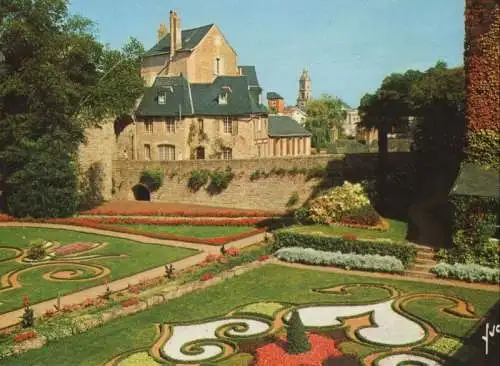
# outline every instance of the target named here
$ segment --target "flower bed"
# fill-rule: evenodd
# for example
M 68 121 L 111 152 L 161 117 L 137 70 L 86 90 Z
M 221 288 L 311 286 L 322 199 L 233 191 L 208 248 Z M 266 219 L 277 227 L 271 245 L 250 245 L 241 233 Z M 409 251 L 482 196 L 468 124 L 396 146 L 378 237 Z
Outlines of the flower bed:
M 145 218 L 125 217 L 121 217 L 78 217 L 77 219 L 86 221 L 87 222 L 93 222 L 105 224 L 132 224 L 155 225 L 180 225 L 203 226 L 247 226 L 256 225 L 265 221 L 265 218 L 223 218 L 219 219 L 199 218 L 192 218 L 188 217 L 182 218 Z
M 94 245 L 91 243 L 81 243 L 77 242 L 79 243 L 74 243 L 68 244 L 58 248 L 53 251 L 56 255 L 61 256 L 68 255 L 74 253 L 85 251 L 92 249 Z
M 342 354 L 337 348 L 334 340 L 315 334 L 310 334 L 308 338 L 311 345 L 311 350 L 305 353 L 293 355 L 286 352 L 286 340 L 279 340 L 278 342 L 266 345 L 257 349 L 256 352 L 256 358 L 253 364 L 255 366 L 282 365 L 285 366 L 300 366 L 304 365 L 313 366 L 322 366 L 324 362 L 328 359 L 342 356 Z
M 16 334 L 14 337 L 14 341 L 18 343 L 24 342 L 25 341 L 29 339 L 32 339 L 37 337 L 37 335 L 34 330 L 31 330 Z
M 306 234 L 302 234 L 287 230 L 278 230 L 274 235 L 273 251 L 286 247 L 293 247 L 310 248 L 330 252 L 335 252 L 361 254 L 376 254 L 386 256 L 392 256 L 399 259 L 405 267 L 414 262 L 417 250 L 415 246 L 385 239 L 367 239 L 347 240 L 340 236 L 333 236 Z
M 122 211 L 96 208 L 91 210 L 82 212 L 82 214 L 87 215 L 112 216 L 164 216 L 187 217 L 261 217 L 265 218 L 274 217 L 279 217 L 284 214 L 281 212 L 270 212 L 255 210 L 244 211 L 242 210 L 238 211 L 224 210 L 216 211 L 218 210 L 205 210 L 201 209 L 191 210 L 138 210 Z
M 275 254 L 277 258 L 290 262 L 295 262 L 318 265 L 331 265 L 346 269 L 353 269 L 370 270 L 384 272 L 404 272 L 404 266 L 400 260 L 392 256 L 370 255 L 364 255 L 349 253 L 333 252 L 321 251 L 309 248 L 293 247 L 279 249 Z
M 136 297 L 132 297 L 134 298 L 131 298 L 124 300 L 120 302 L 121 307 L 125 308 L 128 307 L 136 305 L 139 303 L 139 299 Z

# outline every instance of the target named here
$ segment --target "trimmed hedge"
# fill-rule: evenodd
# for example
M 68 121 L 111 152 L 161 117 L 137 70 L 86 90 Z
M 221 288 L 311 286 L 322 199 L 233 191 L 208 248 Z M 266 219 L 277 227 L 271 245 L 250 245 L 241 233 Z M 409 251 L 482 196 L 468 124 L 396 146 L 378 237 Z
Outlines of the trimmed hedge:
M 362 254 L 374 254 L 392 256 L 399 259 L 405 267 L 414 262 L 417 252 L 416 246 L 404 243 L 396 242 L 386 239 L 369 239 L 347 240 L 342 237 L 295 233 L 287 230 L 280 230 L 274 233 L 273 251 L 286 247 L 293 247 L 310 248 L 325 251 L 334 252 Z
M 456 263 L 452 265 L 447 263 L 442 262 L 435 266 L 431 271 L 439 277 L 446 278 L 452 278 L 474 282 L 487 282 L 496 284 L 500 283 L 500 270 L 482 266 L 475 264 L 464 264 Z
M 333 252 L 321 251 L 309 248 L 304 248 L 293 247 L 289 248 L 282 248 L 275 253 L 276 257 L 284 261 L 320 265 L 331 265 L 347 269 L 354 269 L 369 270 L 383 272 L 404 272 L 404 266 L 400 260 L 392 256 L 370 255 L 365 255 L 349 253 Z

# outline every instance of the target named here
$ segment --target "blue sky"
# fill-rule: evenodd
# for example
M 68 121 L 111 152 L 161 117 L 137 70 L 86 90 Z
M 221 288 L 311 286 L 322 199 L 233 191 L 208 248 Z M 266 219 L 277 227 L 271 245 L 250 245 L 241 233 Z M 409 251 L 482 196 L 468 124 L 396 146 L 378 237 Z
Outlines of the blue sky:
M 174 9 L 181 18 L 182 27 L 186 29 L 212 23 L 216 23 L 237 52 L 239 65 L 255 65 L 261 85 L 265 91 L 276 91 L 284 97 L 287 104 L 295 104 L 301 70 L 305 67 L 310 71 L 314 98 L 325 92 L 340 97 L 352 106 L 357 107 L 362 94 L 375 91 L 385 76 L 393 72 L 402 72 L 410 68 L 425 70 L 440 59 L 452 66 L 463 64 L 464 14 L 464 0 L 245 0 L 71 0 L 70 12 L 80 14 L 97 22 L 100 41 L 118 49 L 131 36 L 138 38 L 148 49 L 154 45 L 159 24 L 168 23 L 169 11 Z

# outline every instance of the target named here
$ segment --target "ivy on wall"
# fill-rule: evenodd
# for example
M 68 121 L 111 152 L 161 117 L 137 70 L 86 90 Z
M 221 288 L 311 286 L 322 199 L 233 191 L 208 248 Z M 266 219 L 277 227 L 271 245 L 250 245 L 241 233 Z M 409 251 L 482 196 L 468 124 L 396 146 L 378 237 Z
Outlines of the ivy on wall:
M 497 0 L 466 0 L 465 21 L 465 50 L 464 54 L 465 62 L 467 96 L 466 107 L 466 117 L 469 130 L 468 141 L 468 152 L 471 160 L 490 166 L 498 159 L 491 157 L 499 154 L 498 131 L 500 127 L 500 41 L 500 5 Z

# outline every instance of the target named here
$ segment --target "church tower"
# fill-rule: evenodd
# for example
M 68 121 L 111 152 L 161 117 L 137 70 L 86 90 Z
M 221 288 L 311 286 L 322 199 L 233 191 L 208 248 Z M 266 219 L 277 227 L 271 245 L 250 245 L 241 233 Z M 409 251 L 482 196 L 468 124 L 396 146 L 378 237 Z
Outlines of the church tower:
M 299 90 L 297 102 L 297 107 L 304 111 L 306 110 L 306 105 L 312 98 L 312 91 L 311 80 L 307 71 L 304 69 L 300 78 L 299 83 Z

